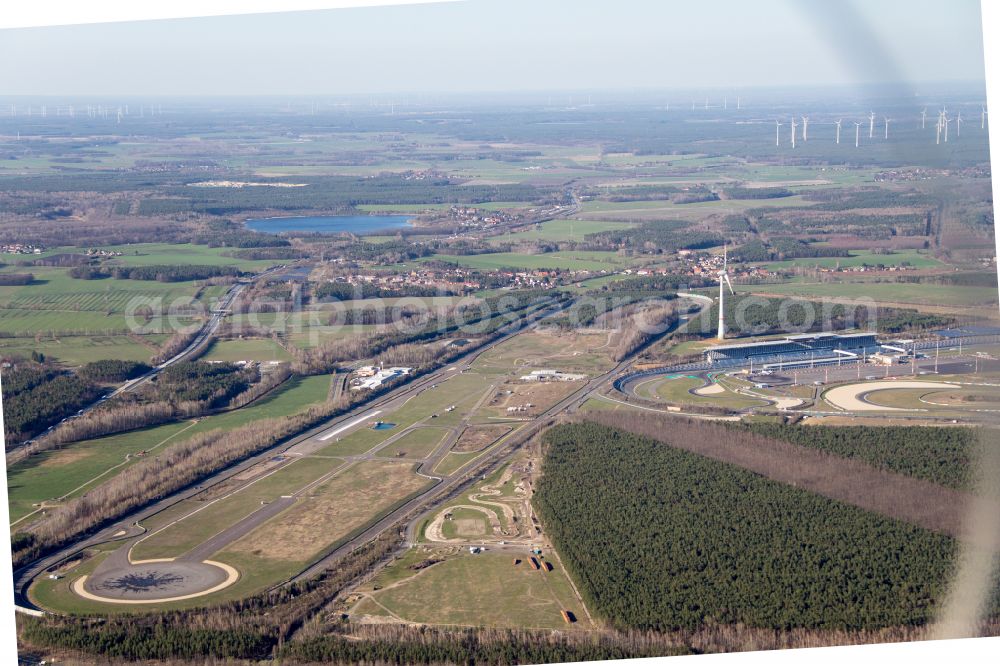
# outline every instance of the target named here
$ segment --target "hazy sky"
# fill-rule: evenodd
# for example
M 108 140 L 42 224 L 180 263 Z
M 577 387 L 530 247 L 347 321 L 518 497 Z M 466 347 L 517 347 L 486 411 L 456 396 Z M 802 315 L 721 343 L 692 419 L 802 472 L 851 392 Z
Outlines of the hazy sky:
M 336 94 L 426 91 L 578 90 L 847 84 L 886 81 L 982 80 L 984 76 L 980 4 L 968 0 L 468 0 L 456 3 L 0 31 L 0 94 L 18 95 Z

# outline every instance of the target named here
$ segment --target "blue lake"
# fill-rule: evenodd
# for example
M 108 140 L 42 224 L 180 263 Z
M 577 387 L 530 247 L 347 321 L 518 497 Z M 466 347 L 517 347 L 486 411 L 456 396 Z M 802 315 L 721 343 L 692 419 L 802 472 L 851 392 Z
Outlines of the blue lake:
M 405 215 L 357 215 L 353 216 L 307 216 L 246 219 L 247 228 L 254 231 L 275 234 L 285 232 L 339 233 L 344 232 L 363 234 L 405 227 L 413 217 Z
M 396 425 L 395 423 L 391 423 L 381 422 L 373 426 L 373 430 L 386 430 L 394 428 Z

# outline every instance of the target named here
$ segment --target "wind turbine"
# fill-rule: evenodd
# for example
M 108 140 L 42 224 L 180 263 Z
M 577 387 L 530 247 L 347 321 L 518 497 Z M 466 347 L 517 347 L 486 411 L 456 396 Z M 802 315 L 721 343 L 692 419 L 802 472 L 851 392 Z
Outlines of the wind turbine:
M 780 128 L 783 124 L 778 120 L 775 121 L 776 125 L 776 146 L 780 146 Z
M 936 145 L 940 144 L 941 135 L 942 127 L 942 121 L 940 115 L 936 125 Z
M 808 132 L 808 126 L 809 118 L 806 116 L 802 116 L 802 120 L 803 134 L 802 136 L 803 142 L 807 142 L 808 138 L 807 134 Z
M 945 115 L 943 117 L 944 139 L 945 142 L 948 142 L 948 133 L 949 125 L 952 120 Z
M 922 129 L 926 129 L 926 119 L 927 111 L 925 107 L 921 112 L 922 122 Z
M 981 110 L 982 108 L 981 123 L 981 129 L 985 129 L 985 124 L 987 112 L 985 105 L 982 105 Z
M 962 119 L 961 115 L 961 111 L 959 111 L 956 118 L 956 132 L 957 138 L 960 137 L 960 131 Z
M 724 340 L 726 331 L 725 324 L 725 302 L 724 300 L 725 286 L 728 286 L 731 294 L 735 295 L 728 273 L 728 265 L 727 246 L 724 245 L 724 262 L 722 270 L 718 272 L 719 280 L 719 308 L 718 331 L 717 336 L 719 340 Z
M 872 110 L 869 117 L 870 124 L 869 137 L 871 140 L 873 137 L 875 114 Z
M 793 150 L 795 148 L 796 138 L 796 130 L 798 126 L 795 121 L 794 115 L 791 120 L 791 146 Z
M 859 147 L 859 143 L 860 129 L 861 123 L 859 122 L 855 122 L 856 128 L 856 134 L 855 145 L 857 149 Z
M 885 127 L 885 138 L 887 141 L 888 137 L 888 131 L 890 119 L 888 117 L 884 117 Z
M 835 121 L 836 129 L 836 143 L 838 146 L 840 142 L 841 124 L 843 119 L 839 119 Z

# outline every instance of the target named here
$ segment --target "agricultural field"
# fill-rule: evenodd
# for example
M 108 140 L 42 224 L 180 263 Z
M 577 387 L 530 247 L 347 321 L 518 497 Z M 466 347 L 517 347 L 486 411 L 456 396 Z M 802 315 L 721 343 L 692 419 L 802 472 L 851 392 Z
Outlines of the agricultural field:
M 728 199 L 682 204 L 659 200 L 620 202 L 610 202 L 598 201 L 586 202 L 582 205 L 579 217 L 585 220 L 596 220 L 645 221 L 667 219 L 701 219 L 714 214 L 730 214 L 749 208 L 810 205 L 800 195 L 776 199 L 764 199 L 742 200 Z
M 22 337 L 0 338 L 0 353 L 30 357 L 32 351 L 37 351 L 49 359 L 68 367 L 77 367 L 93 361 L 112 358 L 140 362 L 147 362 L 158 353 L 158 348 L 169 337 L 164 334 L 157 334 L 138 336 L 109 335 L 89 336 L 74 335 L 50 337 L 39 334 L 37 337 Z
M 588 234 L 618 229 L 632 225 L 615 222 L 605 222 L 589 220 L 575 220 L 557 219 L 535 225 L 529 230 L 499 236 L 494 238 L 494 243 L 506 242 L 539 241 L 571 241 L 582 242 Z
M 997 302 L 997 289 L 988 287 L 878 282 L 868 281 L 847 281 L 839 283 L 807 283 L 803 282 L 749 286 L 736 285 L 737 293 L 751 293 L 764 296 L 770 295 L 821 298 L 870 299 L 881 304 L 898 304 L 913 306 L 927 305 L 957 307 L 984 306 Z
M 287 351 L 271 339 L 243 339 L 239 340 L 220 340 L 213 342 L 201 359 L 210 362 L 221 362 L 254 361 L 265 363 L 272 361 L 288 361 L 292 358 Z
M 65 268 L 31 267 L 19 270 L 30 272 L 34 277 L 33 283 L 21 286 L 0 286 L 0 332 L 24 336 L 40 333 L 91 335 L 121 334 L 133 331 L 144 333 L 170 332 L 172 326 L 189 324 L 192 320 L 189 316 L 160 317 L 156 314 L 170 307 L 180 308 L 194 304 L 199 288 L 192 282 L 165 283 L 135 280 L 77 280 L 68 275 Z M 143 306 L 153 307 L 154 315 L 149 321 L 135 313 Z
M 109 246 L 103 250 L 123 252 L 121 256 L 114 258 L 114 263 L 133 266 L 158 265 L 195 265 L 218 266 L 235 266 L 244 271 L 258 272 L 282 262 L 267 260 L 250 260 L 227 256 L 233 248 L 211 247 L 186 243 L 143 243 L 134 245 L 118 246 Z
M 852 250 L 849 257 L 824 257 L 795 259 L 764 263 L 763 267 L 770 271 L 786 271 L 796 268 L 811 268 L 815 267 L 830 268 L 840 267 L 845 268 L 868 265 L 873 266 L 881 265 L 888 266 L 909 266 L 916 269 L 939 269 L 947 266 L 927 253 L 916 250 L 902 250 L 887 254 Z

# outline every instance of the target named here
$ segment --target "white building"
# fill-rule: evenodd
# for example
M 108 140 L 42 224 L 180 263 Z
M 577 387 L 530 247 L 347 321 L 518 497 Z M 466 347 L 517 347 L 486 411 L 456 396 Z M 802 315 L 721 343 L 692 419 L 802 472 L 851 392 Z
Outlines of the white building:
M 542 369 L 533 371 L 529 374 L 519 378 L 523 381 L 573 381 L 585 379 L 588 375 L 565 373 L 551 369 Z
M 412 372 L 412 368 L 404 367 L 393 367 L 386 369 L 380 369 L 371 376 L 359 375 L 365 378 L 358 384 L 352 387 L 352 390 L 372 390 L 391 380 L 401 376 L 407 375 Z

